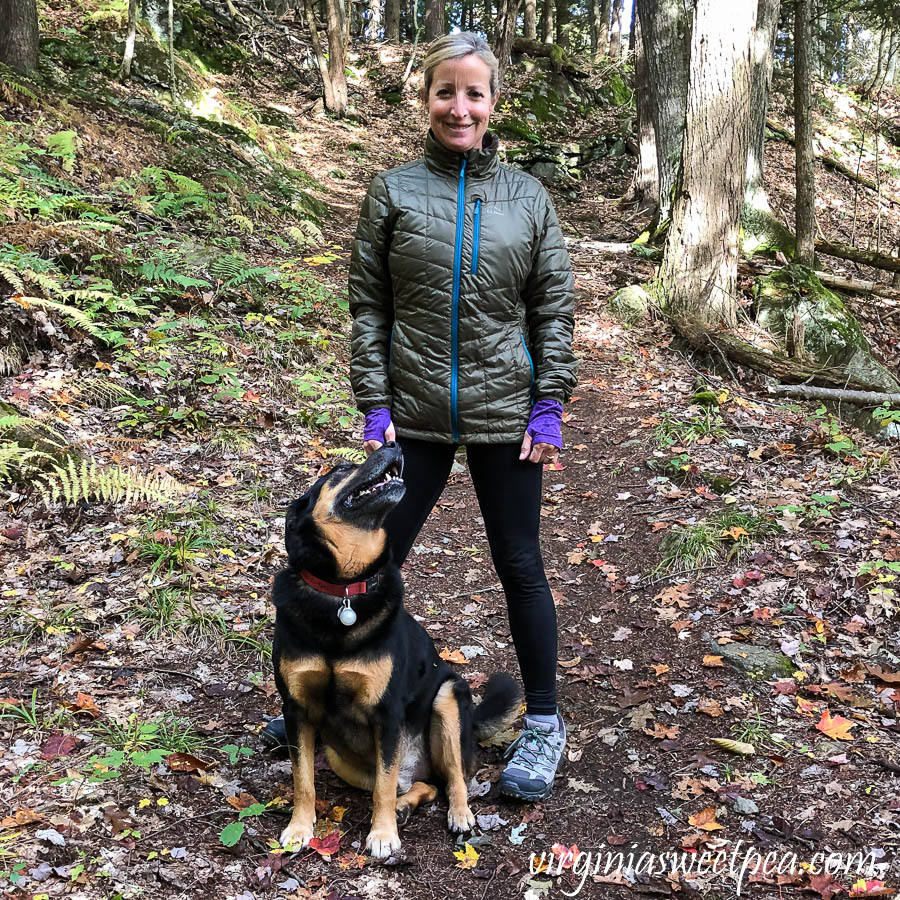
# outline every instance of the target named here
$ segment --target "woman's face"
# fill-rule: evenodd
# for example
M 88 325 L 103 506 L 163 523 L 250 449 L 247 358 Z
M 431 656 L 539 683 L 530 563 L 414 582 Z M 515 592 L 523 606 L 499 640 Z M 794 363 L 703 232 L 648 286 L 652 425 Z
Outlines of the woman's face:
M 482 139 L 497 99 L 490 91 L 490 71 L 486 63 L 473 53 L 463 57 L 443 61 L 435 69 L 427 100 L 431 128 L 437 140 L 450 151 L 463 152 L 482 146 Z

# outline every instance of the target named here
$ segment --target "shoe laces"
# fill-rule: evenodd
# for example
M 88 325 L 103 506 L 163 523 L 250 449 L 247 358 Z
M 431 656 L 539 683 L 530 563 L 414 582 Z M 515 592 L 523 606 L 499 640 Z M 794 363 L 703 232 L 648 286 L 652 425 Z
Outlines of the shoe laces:
M 553 764 L 555 756 L 554 751 L 550 738 L 552 732 L 537 728 L 525 728 L 507 749 L 504 755 L 505 759 L 514 754 L 518 758 L 532 765 L 543 760 L 546 764 Z

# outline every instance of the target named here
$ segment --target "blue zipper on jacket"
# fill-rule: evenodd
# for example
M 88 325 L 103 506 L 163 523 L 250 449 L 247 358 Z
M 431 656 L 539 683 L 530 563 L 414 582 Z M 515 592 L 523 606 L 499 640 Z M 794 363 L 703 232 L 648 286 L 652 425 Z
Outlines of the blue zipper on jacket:
M 474 218 L 474 230 L 473 255 L 471 269 L 471 274 L 477 274 L 480 233 L 481 198 L 475 199 Z
M 455 444 L 459 442 L 458 410 L 457 406 L 458 396 L 458 314 L 461 274 L 461 265 L 465 208 L 465 178 L 466 158 L 462 157 L 458 185 L 458 198 L 452 293 L 451 318 L 451 419 L 452 437 Z
M 533 361 L 525 340 L 524 334 L 520 333 L 520 337 L 528 360 L 531 371 L 531 391 L 533 396 L 534 390 L 534 384 L 535 374 Z

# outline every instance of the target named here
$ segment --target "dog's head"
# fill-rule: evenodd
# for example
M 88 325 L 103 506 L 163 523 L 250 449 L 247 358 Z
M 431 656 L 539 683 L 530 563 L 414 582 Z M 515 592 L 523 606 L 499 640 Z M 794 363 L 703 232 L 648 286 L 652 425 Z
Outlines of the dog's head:
M 403 498 L 405 487 L 402 477 L 403 457 L 399 447 L 389 442 L 369 456 L 364 464 L 341 463 L 317 481 L 305 495 L 292 503 L 286 515 L 285 545 L 292 567 L 307 569 L 322 578 L 343 581 L 355 580 L 380 565 L 387 551 L 386 534 L 382 526 L 386 515 Z

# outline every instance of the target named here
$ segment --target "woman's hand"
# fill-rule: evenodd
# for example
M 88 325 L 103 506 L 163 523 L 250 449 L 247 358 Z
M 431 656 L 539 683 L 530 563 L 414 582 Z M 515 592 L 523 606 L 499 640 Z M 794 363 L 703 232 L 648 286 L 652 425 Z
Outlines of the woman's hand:
M 548 443 L 540 442 L 533 443 L 531 435 L 526 432 L 521 447 L 519 459 L 537 463 L 552 463 L 557 461 L 559 456 L 559 449 L 553 445 Z
M 363 448 L 367 456 L 374 452 L 382 446 L 384 442 L 373 439 L 364 441 Z M 394 442 L 396 439 L 395 429 L 391 422 L 383 433 L 386 442 Z

